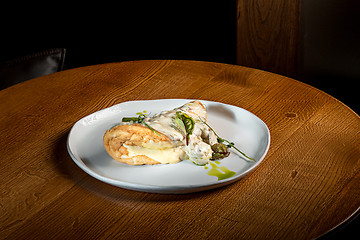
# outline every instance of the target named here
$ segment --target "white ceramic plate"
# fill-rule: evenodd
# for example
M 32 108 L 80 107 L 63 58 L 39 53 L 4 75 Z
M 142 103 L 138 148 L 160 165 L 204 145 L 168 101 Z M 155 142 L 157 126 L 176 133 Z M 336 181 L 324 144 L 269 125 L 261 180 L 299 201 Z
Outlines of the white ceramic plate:
M 68 152 L 76 164 L 88 174 L 101 181 L 123 188 L 139 191 L 158 193 L 188 193 L 207 190 L 229 184 L 239 179 L 258 166 L 265 156 L 269 148 L 270 142 L 270 133 L 265 123 L 253 114 L 239 107 L 210 101 L 201 101 L 207 108 L 209 123 L 219 136 L 235 143 L 237 147 L 249 156 L 254 158 L 256 162 L 247 160 L 232 149 L 230 156 L 215 163 L 204 166 L 198 166 L 186 160 L 176 164 L 163 164 L 151 166 L 132 166 L 113 160 L 104 149 L 102 139 L 106 130 L 120 123 L 123 117 L 129 117 L 136 116 L 136 112 L 147 111 L 150 115 L 178 107 L 190 101 L 189 99 L 162 99 L 160 100 L 136 101 L 124 102 L 94 113 L 76 122 L 69 133 L 67 144 Z M 215 176 L 208 175 L 209 170 L 221 166 L 235 172 L 234 176 L 220 180 Z

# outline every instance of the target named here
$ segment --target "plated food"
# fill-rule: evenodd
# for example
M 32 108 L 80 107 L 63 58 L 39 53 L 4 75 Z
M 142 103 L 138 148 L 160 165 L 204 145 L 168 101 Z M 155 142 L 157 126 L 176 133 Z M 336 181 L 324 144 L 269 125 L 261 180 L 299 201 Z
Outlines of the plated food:
M 180 162 L 173 164 L 152 164 L 132 165 L 114 160 L 104 147 L 104 134 L 119 125 L 128 125 L 139 126 L 148 133 L 142 136 L 148 135 L 155 138 L 163 135 L 172 140 L 168 135 L 155 131 L 155 123 L 150 126 L 147 120 L 168 111 L 181 108 L 194 100 L 182 99 L 158 99 L 156 100 L 143 100 L 123 102 L 90 114 L 78 120 L 73 126 L 68 136 L 67 145 L 68 152 L 75 163 L 84 171 L 91 176 L 103 182 L 119 187 L 139 191 L 158 193 L 189 193 L 207 190 L 226 185 L 236 181 L 255 169 L 265 157 L 270 145 L 270 133 L 265 123 L 255 115 L 248 111 L 236 106 L 212 101 L 198 100 L 205 108 L 208 119 L 196 119 L 195 115 L 186 114 L 188 117 L 179 113 L 175 124 L 185 123 L 189 126 L 193 125 L 190 116 L 196 124 L 203 122 L 216 136 L 217 143 L 211 146 L 212 154 L 209 163 L 200 167 L 184 157 Z M 182 127 L 182 147 L 186 148 L 186 135 L 190 145 L 191 138 L 196 136 L 196 125 L 191 135 L 184 133 L 190 133 L 192 129 L 186 126 Z M 239 148 L 255 159 L 252 160 L 240 152 Z M 136 142 L 135 135 L 131 140 Z M 137 143 L 143 142 L 141 137 Z M 222 151 L 223 147 L 228 151 Z M 194 106 L 199 104 L 195 102 Z M 201 111 L 202 107 L 198 105 Z
M 122 123 L 106 131 L 103 138 L 103 144 L 108 154 L 117 161 L 131 165 L 173 164 L 187 159 L 197 165 L 204 165 L 208 163 L 212 160 L 217 160 L 229 156 L 228 148 L 233 147 L 238 151 L 249 159 L 253 160 L 236 148 L 233 143 L 219 137 L 214 130 L 208 125 L 208 116 L 205 106 L 199 101 L 191 101 L 177 108 L 170 110 L 158 113 L 151 117 L 145 111 L 137 113 L 137 117 L 126 117 L 122 119 Z

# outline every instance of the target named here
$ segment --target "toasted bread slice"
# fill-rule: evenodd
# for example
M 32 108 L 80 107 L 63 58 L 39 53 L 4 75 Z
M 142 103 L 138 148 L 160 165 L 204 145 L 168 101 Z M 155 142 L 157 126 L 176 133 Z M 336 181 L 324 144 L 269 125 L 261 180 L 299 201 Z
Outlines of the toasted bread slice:
M 144 155 L 140 155 L 129 157 L 128 155 L 129 153 L 126 146 L 143 146 L 149 143 L 156 145 L 161 149 L 161 146 L 165 148 L 171 146 L 171 140 L 165 135 L 160 133 L 156 134 L 150 129 L 145 126 L 135 123 L 137 124 L 125 125 L 118 125 L 106 131 L 103 140 L 104 146 L 106 150 L 112 158 L 120 162 L 126 163 L 132 165 L 140 165 L 147 164 L 151 165 L 155 164 L 159 164 L 160 162 L 148 157 Z

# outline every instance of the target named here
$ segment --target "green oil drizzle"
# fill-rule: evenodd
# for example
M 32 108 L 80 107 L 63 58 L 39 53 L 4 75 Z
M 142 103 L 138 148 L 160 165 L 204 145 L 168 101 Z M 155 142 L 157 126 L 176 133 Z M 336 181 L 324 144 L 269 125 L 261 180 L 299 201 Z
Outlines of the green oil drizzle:
M 212 167 L 208 172 L 207 174 L 211 176 L 215 176 L 219 179 L 217 180 L 222 180 L 228 178 L 229 178 L 235 175 L 236 173 L 230 170 L 224 166 L 217 166 L 215 163 L 211 162 L 210 161 L 210 166 Z M 220 164 L 220 162 L 216 161 L 217 164 Z M 208 169 L 207 165 L 206 167 L 205 165 L 205 169 Z

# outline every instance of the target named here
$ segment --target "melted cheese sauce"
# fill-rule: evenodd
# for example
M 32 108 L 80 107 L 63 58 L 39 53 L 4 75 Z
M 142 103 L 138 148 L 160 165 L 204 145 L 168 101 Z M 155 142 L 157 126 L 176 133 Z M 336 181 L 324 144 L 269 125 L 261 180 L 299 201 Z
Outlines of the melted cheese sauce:
M 184 151 L 180 148 L 157 149 L 143 148 L 145 147 L 137 146 L 131 146 L 125 145 L 123 146 L 127 148 L 128 154 L 128 155 L 122 157 L 131 157 L 139 155 L 143 155 L 158 161 L 163 164 L 167 164 L 170 163 L 170 164 L 179 162 L 183 159 L 184 155 Z

